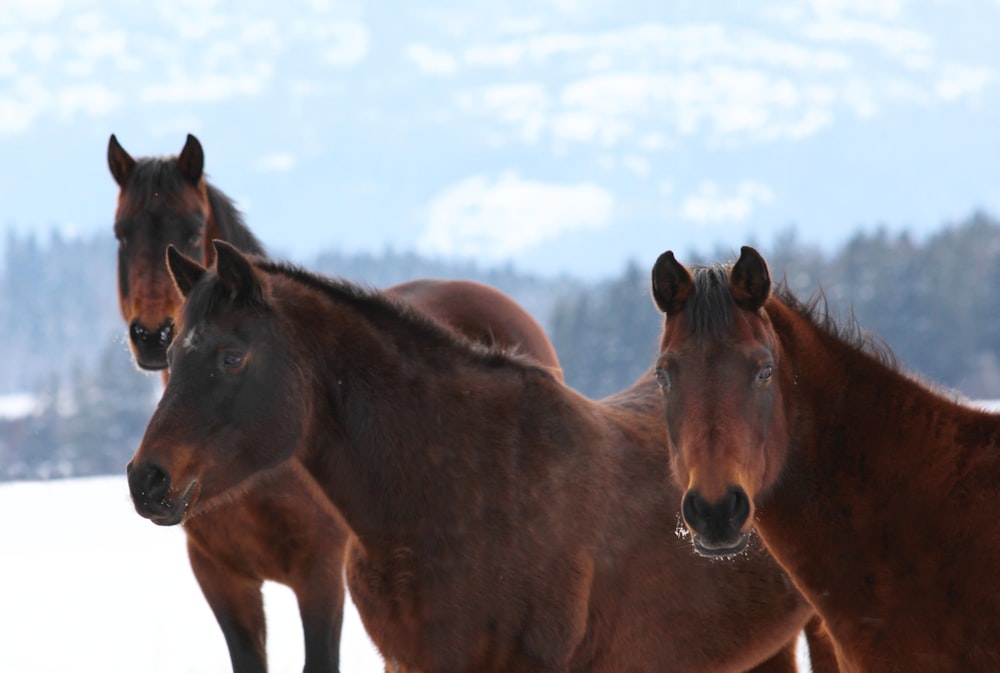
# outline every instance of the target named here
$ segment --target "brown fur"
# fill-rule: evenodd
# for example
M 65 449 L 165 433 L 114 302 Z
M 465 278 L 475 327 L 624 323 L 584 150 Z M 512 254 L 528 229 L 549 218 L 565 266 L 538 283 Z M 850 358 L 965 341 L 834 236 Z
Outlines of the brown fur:
M 297 597 L 305 634 L 306 672 L 337 670 L 343 599 L 343 559 L 348 533 L 338 513 L 325 498 L 316 498 L 316 486 L 302 467 L 291 461 L 267 473 L 265 478 L 222 495 L 185 522 L 189 555 L 195 576 L 224 633 L 235 672 L 266 671 L 265 622 L 260 589 L 265 579 L 289 586 Z M 109 168 L 121 188 L 116 215 L 116 235 L 119 239 L 119 290 L 121 310 L 126 323 L 143 325 L 148 331 L 179 318 L 180 299 L 164 261 L 168 244 L 199 258 L 214 259 L 214 248 L 204 237 L 212 234 L 238 242 L 251 253 L 263 251 L 227 198 L 208 184 L 202 172 L 204 159 L 200 143 L 191 135 L 178 157 L 132 159 L 112 135 L 108 150 Z M 558 359 L 543 329 L 516 302 L 493 288 L 471 282 L 423 280 L 397 285 L 388 292 L 415 305 L 470 340 L 516 350 L 562 377 Z M 166 343 L 139 347 L 130 339 L 134 354 L 147 370 L 166 365 Z
M 794 638 L 813 613 L 770 558 L 755 549 L 731 564 L 699 559 L 675 533 L 678 492 L 669 487 L 659 398 L 650 376 L 603 402 L 590 401 L 562 385 L 549 371 L 498 351 L 472 347 L 409 306 L 376 293 L 261 260 L 252 261 L 220 243 L 216 269 L 200 272 L 194 262 L 172 253 L 169 262 L 188 293 L 179 328 L 170 383 L 130 466 L 129 480 L 138 512 L 164 523 L 197 520 L 201 504 L 291 460 L 306 469 L 353 532 L 346 562 L 350 589 L 369 634 L 394 670 L 411 672 L 656 671 L 794 671 Z
M 696 519 L 734 489 L 745 492 L 753 507 L 747 520 L 727 531 L 716 525 L 702 549 L 735 544 L 752 527 L 821 615 L 838 652 L 843 671 L 1000 671 L 1000 597 L 995 576 L 1000 563 L 1000 532 L 994 506 L 1000 493 L 1000 416 L 967 407 L 900 372 L 882 352 L 873 352 L 869 343 L 831 325 L 827 316 L 799 303 L 784 290 L 772 295 L 766 267 L 756 251 L 746 247 L 730 273 L 727 268 L 697 270 L 689 280 L 691 300 L 666 320 L 660 365 L 676 480 L 682 489 L 705 498 L 693 511 Z M 759 311 L 732 306 L 730 320 L 714 319 L 716 331 L 695 329 L 717 305 L 745 298 L 713 279 L 736 276 L 751 278 L 748 294 L 760 298 Z M 748 378 L 765 359 L 774 365 L 769 382 L 747 385 Z M 662 257 L 653 275 L 683 275 Z M 689 524 L 697 541 L 710 527 Z M 659 306 L 671 305 L 671 297 L 657 297 Z

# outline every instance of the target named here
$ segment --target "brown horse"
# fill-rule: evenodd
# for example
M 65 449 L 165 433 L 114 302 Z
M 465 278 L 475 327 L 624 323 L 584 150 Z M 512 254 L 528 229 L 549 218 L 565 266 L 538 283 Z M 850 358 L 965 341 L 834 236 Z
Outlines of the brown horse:
M 224 506 L 185 525 L 192 569 L 225 635 L 234 669 L 240 672 L 266 670 L 265 622 L 260 589 L 265 578 L 290 586 L 298 599 L 305 635 L 305 671 L 333 671 L 338 665 L 343 598 L 343 551 L 348 532 L 306 472 L 291 460 L 287 469 L 273 474 L 269 485 L 218 501 Z M 247 252 L 264 252 L 229 198 L 207 182 L 203 173 L 204 153 L 198 140 L 190 135 L 178 157 L 133 159 L 111 135 L 108 150 L 108 165 L 120 188 L 114 233 L 119 240 L 118 267 L 120 307 L 129 326 L 130 346 L 140 367 L 150 370 L 164 369 L 181 300 L 164 263 L 168 244 L 200 259 L 213 259 L 215 248 L 204 242 L 207 235 L 224 238 Z M 391 287 L 390 293 L 419 307 L 451 329 L 474 341 L 515 349 L 550 369 L 561 380 L 558 358 L 542 327 L 510 297 L 486 285 L 465 281 L 418 280 Z
M 171 357 L 171 378 L 127 473 L 137 512 L 161 524 L 192 523 L 231 493 L 264 487 L 289 460 L 301 466 L 352 530 L 346 565 L 350 590 L 371 638 L 398 670 L 411 672 L 728 671 L 793 671 L 793 640 L 813 612 L 766 553 L 750 553 L 736 563 L 722 564 L 695 556 L 675 533 L 677 492 L 667 488 L 666 438 L 655 384 L 650 376 L 603 402 L 588 401 L 527 359 L 468 343 L 409 306 L 382 294 L 244 255 L 231 246 L 217 242 L 215 266 L 209 271 L 171 249 L 168 264 L 185 300 Z
M 994 506 L 1000 493 L 1000 417 L 967 406 L 900 372 L 888 354 L 854 328 L 838 330 L 817 301 L 802 305 L 783 288 L 772 294 L 768 267 L 757 251 L 745 246 L 737 263 L 688 271 L 668 252 L 660 256 L 652 272 L 654 299 L 667 318 L 656 373 L 662 389 L 675 479 L 684 491 L 682 511 L 697 551 L 710 556 L 724 555 L 743 549 L 753 528 L 825 621 L 845 671 L 1000 671 L 1000 594 L 995 576 L 1000 565 L 1000 528 Z
M 129 329 L 129 344 L 138 365 L 145 370 L 166 370 L 166 349 L 171 340 L 180 301 L 163 261 L 168 244 L 208 266 L 214 257 L 210 240 L 225 240 L 246 253 L 262 255 L 266 252 L 228 196 L 207 181 L 204 172 L 204 151 L 198 139 L 190 134 L 178 156 L 133 158 L 111 134 L 108 147 L 108 166 L 120 189 L 113 230 L 119 243 L 118 260 L 119 305 Z M 385 291 L 416 305 L 472 340 L 519 349 L 562 376 L 557 355 L 543 328 L 519 305 L 502 292 L 472 281 L 419 279 L 395 285 Z

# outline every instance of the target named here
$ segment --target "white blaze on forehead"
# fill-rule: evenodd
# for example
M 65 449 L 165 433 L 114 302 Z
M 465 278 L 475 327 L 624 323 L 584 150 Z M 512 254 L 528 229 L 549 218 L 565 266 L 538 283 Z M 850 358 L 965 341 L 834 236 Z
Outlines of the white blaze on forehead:
M 182 350 L 189 353 L 195 350 L 198 346 L 200 339 L 201 331 L 200 327 L 195 327 L 188 331 L 181 344 Z

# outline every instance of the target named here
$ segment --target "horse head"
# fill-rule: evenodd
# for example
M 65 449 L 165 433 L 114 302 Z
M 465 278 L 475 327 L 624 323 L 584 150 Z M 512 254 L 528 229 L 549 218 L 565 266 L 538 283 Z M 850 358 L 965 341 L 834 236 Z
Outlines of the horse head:
M 731 555 L 744 549 L 752 530 L 756 499 L 775 479 L 783 458 L 786 421 L 782 400 L 781 348 L 764 308 L 772 288 L 766 263 L 755 250 L 745 246 L 738 261 L 730 267 L 702 267 L 689 272 L 669 251 L 660 256 L 651 272 L 654 301 L 666 317 L 654 374 L 659 385 L 665 411 L 674 477 L 684 492 L 680 511 L 698 552 L 710 556 Z

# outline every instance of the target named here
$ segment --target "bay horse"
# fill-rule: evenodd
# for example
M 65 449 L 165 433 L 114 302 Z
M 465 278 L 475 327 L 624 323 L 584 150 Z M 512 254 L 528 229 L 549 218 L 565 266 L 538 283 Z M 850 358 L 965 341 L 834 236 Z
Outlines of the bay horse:
M 337 671 L 343 600 L 343 551 L 349 534 L 340 517 L 326 502 L 309 476 L 295 461 L 288 461 L 288 469 L 272 474 L 266 488 L 249 489 L 216 502 L 213 509 L 185 524 L 189 557 L 195 576 L 225 636 L 234 671 L 244 673 L 266 670 L 265 625 L 261 588 L 264 579 L 290 586 L 297 598 L 305 636 L 305 672 Z M 145 370 L 162 370 L 167 382 L 167 355 L 181 301 L 166 266 L 166 249 L 170 245 L 199 260 L 213 260 L 214 250 L 207 237 L 223 238 L 247 253 L 264 254 L 264 248 L 249 229 L 231 199 L 206 181 L 201 143 L 191 134 L 177 157 L 132 158 L 111 135 L 108 147 L 108 167 L 120 188 L 114 230 L 119 243 L 118 258 L 119 304 L 129 330 L 129 344 L 138 365 Z M 394 285 L 387 292 L 418 307 L 450 329 L 473 341 L 514 349 L 547 367 L 562 381 L 558 357 L 543 328 L 514 300 L 494 288 L 475 282 L 423 279 Z
M 216 242 L 215 264 L 209 270 L 170 247 L 167 264 L 184 300 L 170 357 L 171 377 L 127 472 L 136 511 L 161 525 L 190 524 L 234 493 L 267 487 L 272 475 L 290 461 L 301 467 L 350 529 L 346 570 L 349 589 L 368 633 L 393 670 L 425 673 L 686 671 L 795 671 L 794 641 L 813 612 L 766 553 L 749 553 L 737 562 L 722 564 L 693 555 L 675 532 L 678 492 L 667 487 L 666 440 L 655 383 L 650 376 L 605 401 L 591 401 L 562 384 L 549 370 L 515 354 L 460 339 L 414 307 L 388 295 L 242 253 L 226 243 Z
M 668 251 L 659 257 L 652 271 L 653 297 L 666 318 L 656 376 L 662 389 L 674 479 L 683 492 L 680 505 L 696 551 L 707 556 L 725 556 L 747 546 L 753 529 L 826 623 L 843 671 L 1000 671 L 1000 525 L 995 506 L 1000 496 L 1000 417 L 971 407 L 901 371 L 888 350 L 853 324 L 837 326 L 820 299 L 801 303 L 782 285 L 773 291 L 767 263 L 755 249 L 744 246 L 736 263 L 687 269 Z
M 115 215 L 114 231 L 118 244 L 118 285 L 120 310 L 128 326 L 129 345 L 138 366 L 146 370 L 166 372 L 166 349 L 172 339 L 174 323 L 180 301 L 165 265 L 165 252 L 168 245 L 210 267 L 214 255 L 211 240 L 225 240 L 246 253 L 265 255 L 265 248 L 248 227 L 232 199 L 208 181 L 204 172 L 205 153 L 199 140 L 190 133 L 178 156 L 133 158 L 111 134 L 106 156 L 111 174 L 120 188 Z M 474 281 L 421 279 L 395 285 L 385 291 L 415 304 L 470 339 L 520 349 L 563 377 L 557 355 L 544 329 L 524 309 L 504 293 Z

